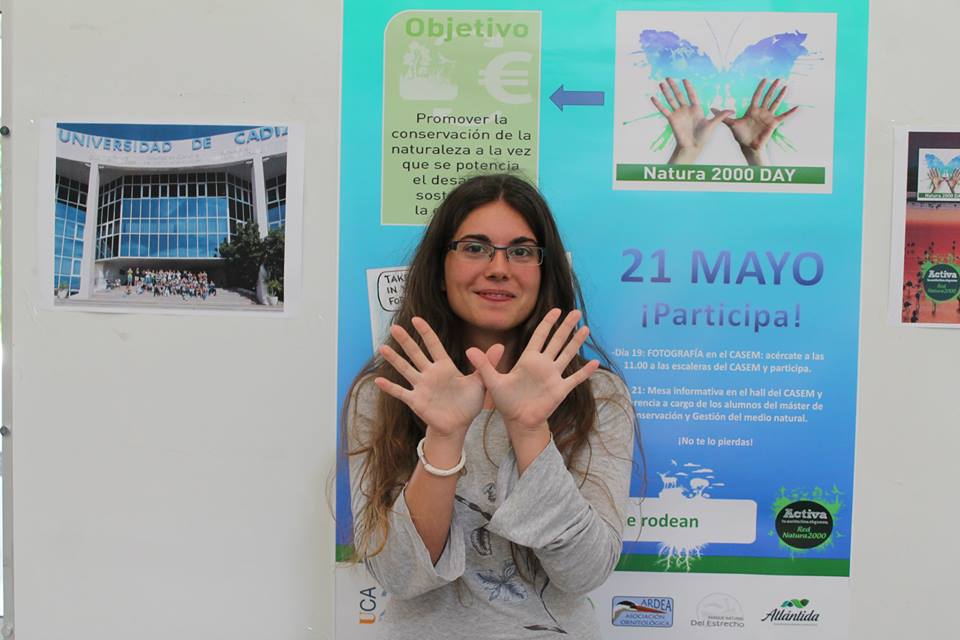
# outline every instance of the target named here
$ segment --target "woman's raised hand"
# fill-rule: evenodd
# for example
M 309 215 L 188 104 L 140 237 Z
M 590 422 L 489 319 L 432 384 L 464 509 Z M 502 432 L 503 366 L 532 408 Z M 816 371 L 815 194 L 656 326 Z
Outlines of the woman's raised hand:
M 598 360 L 592 360 L 568 377 L 563 377 L 564 370 L 577 354 L 589 334 L 589 329 L 585 326 L 573 332 L 582 314 L 576 309 L 569 313 L 547 342 L 550 332 L 561 316 L 560 309 L 551 309 L 533 333 L 529 342 L 512 369 L 507 373 L 499 373 L 493 360 L 479 348 L 468 349 L 466 354 L 480 375 L 510 433 L 536 430 L 541 427 L 574 387 L 588 379 L 599 367 Z
M 424 354 L 414 339 L 400 325 L 393 325 L 389 331 L 405 353 L 409 361 L 389 346 L 383 344 L 378 351 L 413 388 L 409 389 L 381 377 L 376 378 L 375 382 L 382 391 L 402 401 L 439 436 L 464 436 L 470 424 L 483 408 L 485 392 L 484 383 L 477 371 L 465 376 L 450 358 L 437 335 L 425 320 L 416 316 L 411 322 L 422 338 L 430 357 Z M 503 353 L 503 345 L 494 345 L 485 354 L 477 348 L 484 360 L 496 365 Z

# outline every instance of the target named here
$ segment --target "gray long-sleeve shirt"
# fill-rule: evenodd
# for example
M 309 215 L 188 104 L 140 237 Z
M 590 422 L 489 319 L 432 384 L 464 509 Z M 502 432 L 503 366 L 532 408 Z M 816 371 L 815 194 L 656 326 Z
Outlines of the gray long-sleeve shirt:
M 597 638 L 596 616 L 586 594 L 606 581 L 619 559 L 624 522 L 623 503 L 628 495 L 632 464 L 633 438 L 632 406 L 622 381 L 602 370 L 589 381 L 598 405 L 598 425 L 571 467 L 584 470 L 589 459 L 588 478 L 568 470 L 552 441 L 519 477 L 514 454 L 503 422 L 496 410 L 484 410 L 472 423 L 465 442 L 467 472 L 458 479 L 452 523 L 447 543 L 435 566 L 412 521 L 402 491 L 390 513 L 388 538 L 382 551 L 365 564 L 392 598 L 384 618 L 390 638 L 419 640 L 537 638 Z M 377 389 L 371 384 L 360 384 L 348 419 L 353 443 L 363 442 L 369 431 Z M 533 550 L 542 567 L 531 583 L 522 579 L 511 555 L 510 542 Z M 354 514 L 363 506 L 364 496 L 357 488 L 363 460 L 352 456 L 350 464 Z

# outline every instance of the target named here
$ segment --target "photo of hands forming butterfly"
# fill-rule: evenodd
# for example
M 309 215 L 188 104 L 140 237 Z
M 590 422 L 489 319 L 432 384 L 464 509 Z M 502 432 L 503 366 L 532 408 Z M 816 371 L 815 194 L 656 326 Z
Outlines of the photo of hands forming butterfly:
M 930 192 L 935 193 L 939 190 L 942 185 L 946 184 L 951 194 L 956 195 L 957 187 L 960 182 L 960 169 L 954 169 L 950 176 L 943 175 L 937 168 L 930 168 L 928 174 L 931 184 L 931 188 Z
M 676 146 L 669 160 L 668 164 L 695 164 L 700 154 L 710 140 L 721 123 L 728 128 L 734 140 L 739 146 L 748 165 L 764 165 L 762 152 L 777 128 L 797 111 L 798 107 L 794 106 L 780 114 L 776 113 L 784 98 L 787 86 L 777 79 L 767 87 L 767 79 L 760 79 L 746 111 L 738 118 L 733 110 L 711 108 L 712 118 L 707 117 L 691 82 L 686 79 L 682 79 L 683 91 L 673 78 L 667 78 L 659 84 L 666 106 L 655 96 L 651 96 L 651 102 L 669 123 L 676 141 Z
M 960 182 L 960 156 L 953 158 L 949 163 L 945 163 L 934 154 L 926 154 L 925 160 L 928 167 L 927 176 L 929 180 L 930 186 L 928 193 L 938 193 L 944 185 L 947 187 L 951 195 L 957 195 L 957 189 Z

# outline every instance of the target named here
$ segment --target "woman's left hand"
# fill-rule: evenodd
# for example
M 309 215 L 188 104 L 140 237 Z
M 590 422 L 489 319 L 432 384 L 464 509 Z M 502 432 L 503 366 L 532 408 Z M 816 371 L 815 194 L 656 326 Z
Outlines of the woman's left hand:
M 568 377 L 563 377 L 564 370 L 577 354 L 589 334 L 589 330 L 585 325 L 571 335 L 582 314 L 578 309 L 570 312 L 547 343 L 551 329 L 561 317 L 561 309 L 551 309 L 532 334 L 530 341 L 509 373 L 499 373 L 483 351 L 477 348 L 469 348 L 465 353 L 480 375 L 511 436 L 536 431 L 546 425 L 548 419 L 573 388 L 588 379 L 599 367 L 598 360 L 592 360 Z

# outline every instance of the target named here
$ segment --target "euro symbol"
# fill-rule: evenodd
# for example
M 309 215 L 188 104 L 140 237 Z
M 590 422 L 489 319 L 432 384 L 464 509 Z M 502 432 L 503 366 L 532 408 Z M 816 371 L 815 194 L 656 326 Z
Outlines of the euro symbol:
M 502 103 L 511 104 L 525 104 L 533 101 L 530 92 L 520 93 L 514 93 L 507 91 L 504 87 L 529 87 L 528 70 L 524 69 L 507 69 L 506 67 L 513 63 L 529 63 L 533 57 L 530 52 L 507 52 L 494 57 L 479 73 L 479 84 L 485 88 L 491 97 Z

